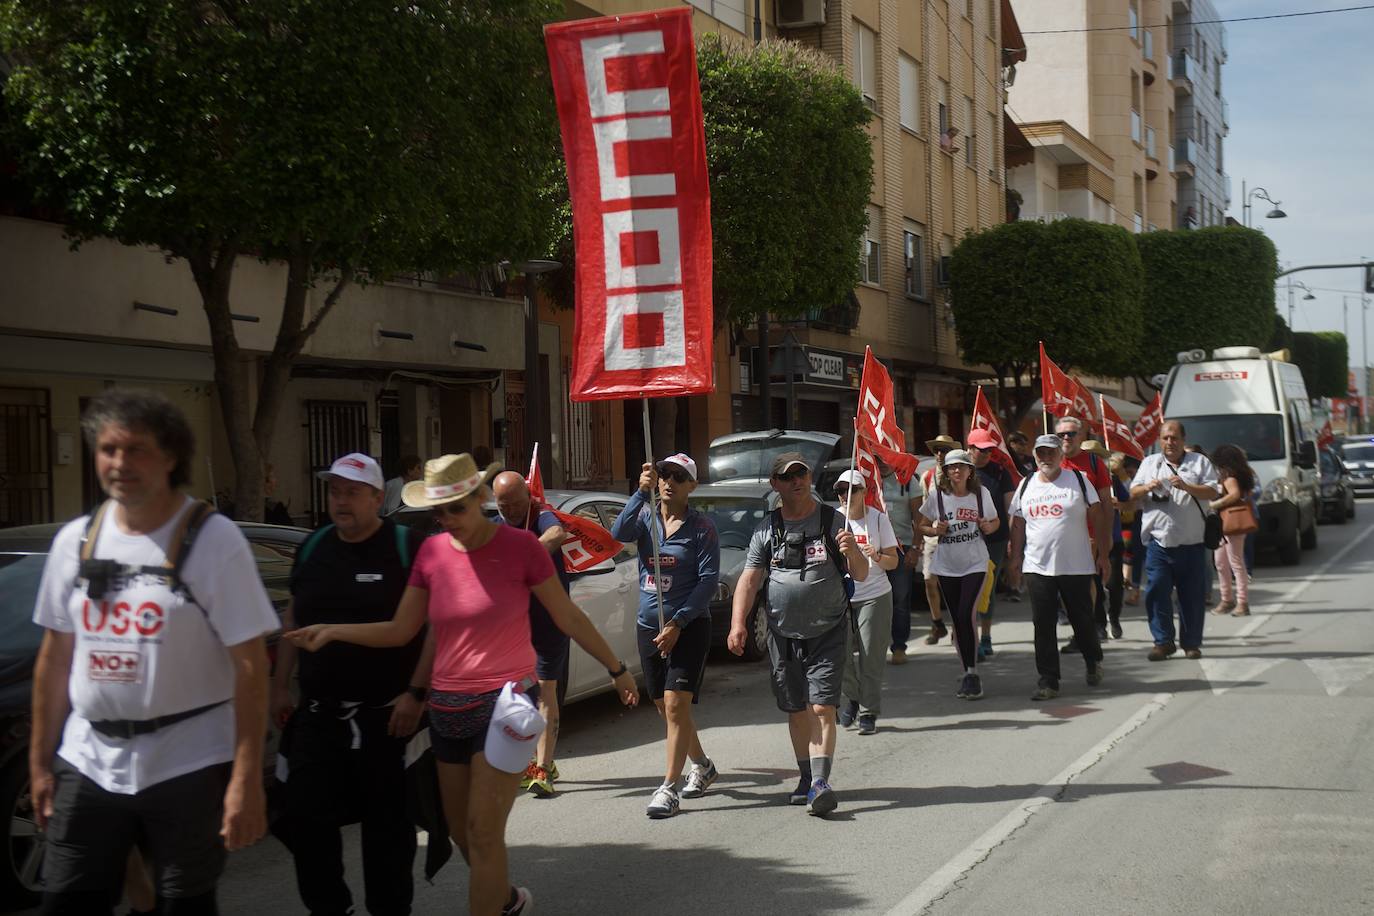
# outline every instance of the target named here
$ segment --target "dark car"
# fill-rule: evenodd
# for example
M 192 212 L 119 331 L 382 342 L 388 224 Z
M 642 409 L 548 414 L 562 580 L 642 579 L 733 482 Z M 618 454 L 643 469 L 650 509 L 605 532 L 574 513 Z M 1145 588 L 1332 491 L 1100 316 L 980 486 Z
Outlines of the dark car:
M 6 910 L 33 905 L 38 900 L 37 881 L 44 850 L 42 834 L 37 829 L 29 794 L 28 747 L 31 730 L 31 696 L 33 669 L 43 632 L 31 619 L 42 572 L 50 546 L 61 525 L 47 524 L 0 530 L 0 814 L 6 825 L 0 857 L 0 909 Z M 242 522 L 238 524 L 249 542 L 263 583 L 279 616 L 289 601 L 289 577 L 296 550 L 310 532 L 300 528 Z M 275 735 L 268 741 L 267 760 L 275 758 Z M 275 634 L 269 638 L 269 655 L 275 659 Z
M 1347 437 L 1340 445 L 1341 460 L 1350 473 L 1353 492 L 1357 497 L 1374 496 L 1374 436 Z
M 1319 452 L 1319 467 L 1320 471 L 1319 490 L 1320 507 L 1319 516 L 1323 519 L 1342 524 L 1355 517 L 1355 493 L 1353 477 L 1342 460 L 1334 451 L 1324 449 Z

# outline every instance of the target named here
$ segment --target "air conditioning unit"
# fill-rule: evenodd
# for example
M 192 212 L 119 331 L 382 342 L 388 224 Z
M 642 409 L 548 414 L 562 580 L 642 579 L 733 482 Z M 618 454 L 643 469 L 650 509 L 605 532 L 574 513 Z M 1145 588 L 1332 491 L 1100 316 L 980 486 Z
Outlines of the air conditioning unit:
M 941 256 L 936 263 L 936 286 L 943 288 L 950 286 L 950 270 L 951 256 Z
M 825 0 L 777 0 L 776 15 L 778 28 L 795 28 L 825 25 Z

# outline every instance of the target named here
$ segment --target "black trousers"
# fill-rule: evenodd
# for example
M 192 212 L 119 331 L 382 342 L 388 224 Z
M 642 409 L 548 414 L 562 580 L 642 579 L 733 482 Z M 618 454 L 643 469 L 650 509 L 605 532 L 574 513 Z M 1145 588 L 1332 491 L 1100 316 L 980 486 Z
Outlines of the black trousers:
M 292 718 L 286 789 L 286 839 L 294 857 L 299 893 L 311 916 L 333 916 L 350 912 L 353 898 L 343 876 L 341 825 L 360 821 L 366 910 L 374 916 L 407 916 L 411 911 L 416 835 L 405 805 L 404 739 L 387 736 L 391 708 L 358 707 L 350 719 L 328 705 L 313 710 L 306 699 Z
M 1060 654 L 1056 630 L 1059 606 L 1062 599 L 1077 644 L 1086 662 L 1101 662 L 1103 655 L 1093 615 L 1092 587 L 1094 575 L 1072 575 L 1050 576 L 1028 573 L 1024 576 L 1032 607 L 1036 664 L 1040 685 L 1058 688 L 1060 677 Z
M 230 763 L 217 764 L 155 784 L 131 796 L 108 792 L 59 757 L 53 767 L 56 784 L 53 815 L 49 823 L 43 874 L 44 889 L 41 912 L 46 916 L 99 916 L 112 913 L 122 893 L 129 850 L 138 844 L 153 869 L 160 913 L 178 916 L 214 916 L 218 913 L 214 891 L 227 857 L 220 835 L 223 798 L 231 770 Z
M 1110 554 L 1111 574 L 1106 586 L 1108 601 L 1107 612 L 1111 622 L 1119 624 L 1123 605 L 1124 593 L 1123 559 L 1125 544 L 1119 541 L 1114 543 Z

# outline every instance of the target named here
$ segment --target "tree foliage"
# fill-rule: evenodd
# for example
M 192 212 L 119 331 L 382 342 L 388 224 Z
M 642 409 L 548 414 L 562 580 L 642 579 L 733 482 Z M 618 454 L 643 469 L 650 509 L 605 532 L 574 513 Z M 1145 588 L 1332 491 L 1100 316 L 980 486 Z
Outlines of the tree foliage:
M 1277 256 L 1273 243 L 1261 231 L 1239 227 L 1210 227 L 1196 230 L 1156 231 L 1135 237 L 1145 271 L 1144 332 L 1137 375 L 1146 376 L 1165 371 L 1175 363 L 1177 352 L 1197 348 L 1208 350 L 1229 346 L 1267 347 L 1274 333 L 1274 278 L 1277 271 Z
M 1292 360 L 1300 369 L 1309 397 L 1321 397 L 1338 398 L 1347 396 L 1348 380 L 1348 341 L 1343 333 L 1331 331 L 1317 332 L 1293 332 L 1292 337 Z
M 1130 375 L 1136 365 L 1142 326 L 1140 305 L 1143 281 L 1141 262 L 1130 234 L 1119 227 L 1074 218 L 1050 222 L 1011 222 L 967 235 L 956 247 L 951 258 L 951 290 L 957 337 L 965 362 L 993 366 L 1002 385 L 1039 375 L 1038 348 L 1042 340 L 1051 358 L 1063 369 L 1108 376 Z M 1038 383 L 1012 391 L 1015 404 L 1009 415 L 1020 415 L 1038 395 Z
M 765 312 L 783 320 L 842 303 L 858 280 L 858 257 L 873 177 L 871 145 L 864 126 L 872 116 L 852 82 L 824 55 L 788 41 L 769 41 L 750 46 L 707 32 L 696 40 L 711 199 L 714 272 L 713 286 L 717 320 L 746 324 Z M 572 305 L 573 270 L 550 276 L 550 290 L 561 305 Z M 566 266 L 573 258 L 570 210 L 561 214 L 557 256 Z M 565 201 L 567 192 L 560 175 L 560 192 Z
M 401 270 L 442 270 L 540 254 L 548 248 L 549 204 L 539 191 L 557 150 L 541 25 L 562 11 L 556 0 L 415 0 L 399 5 L 357 0 L 269 0 L 187 3 L 180 0 L 0 0 L 0 46 L 14 66 L 4 89 L 16 129 L 10 135 L 27 177 L 45 199 L 62 210 L 75 243 L 98 235 L 159 248 L 189 264 L 209 319 L 219 395 L 237 474 L 236 503 L 250 517 L 261 504 L 261 475 L 291 364 L 347 285 Z M 285 260 L 288 270 L 281 325 L 254 404 L 236 366 L 240 355 L 228 309 L 234 263 L 241 254 Z M 308 289 L 322 279 L 330 291 L 307 316 Z

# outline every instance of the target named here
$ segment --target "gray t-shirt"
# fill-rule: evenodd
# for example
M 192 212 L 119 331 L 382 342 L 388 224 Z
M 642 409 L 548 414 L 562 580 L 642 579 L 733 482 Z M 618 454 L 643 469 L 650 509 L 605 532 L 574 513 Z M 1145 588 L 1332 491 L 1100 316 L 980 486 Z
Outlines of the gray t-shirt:
M 826 547 L 822 525 L 828 517 L 830 536 L 835 539 L 844 528 L 843 516 L 831 507 L 818 503 L 812 514 L 801 520 L 783 520 L 784 541 L 788 534 L 801 533 L 802 541 L 795 553 L 799 560 L 799 568 L 786 568 L 785 546 L 774 547 L 771 514 L 762 520 L 753 533 L 746 557 L 745 568 L 768 568 L 767 611 L 770 628 L 783 637 L 799 639 L 811 638 L 829 631 L 841 620 L 848 606 L 841 574 Z

